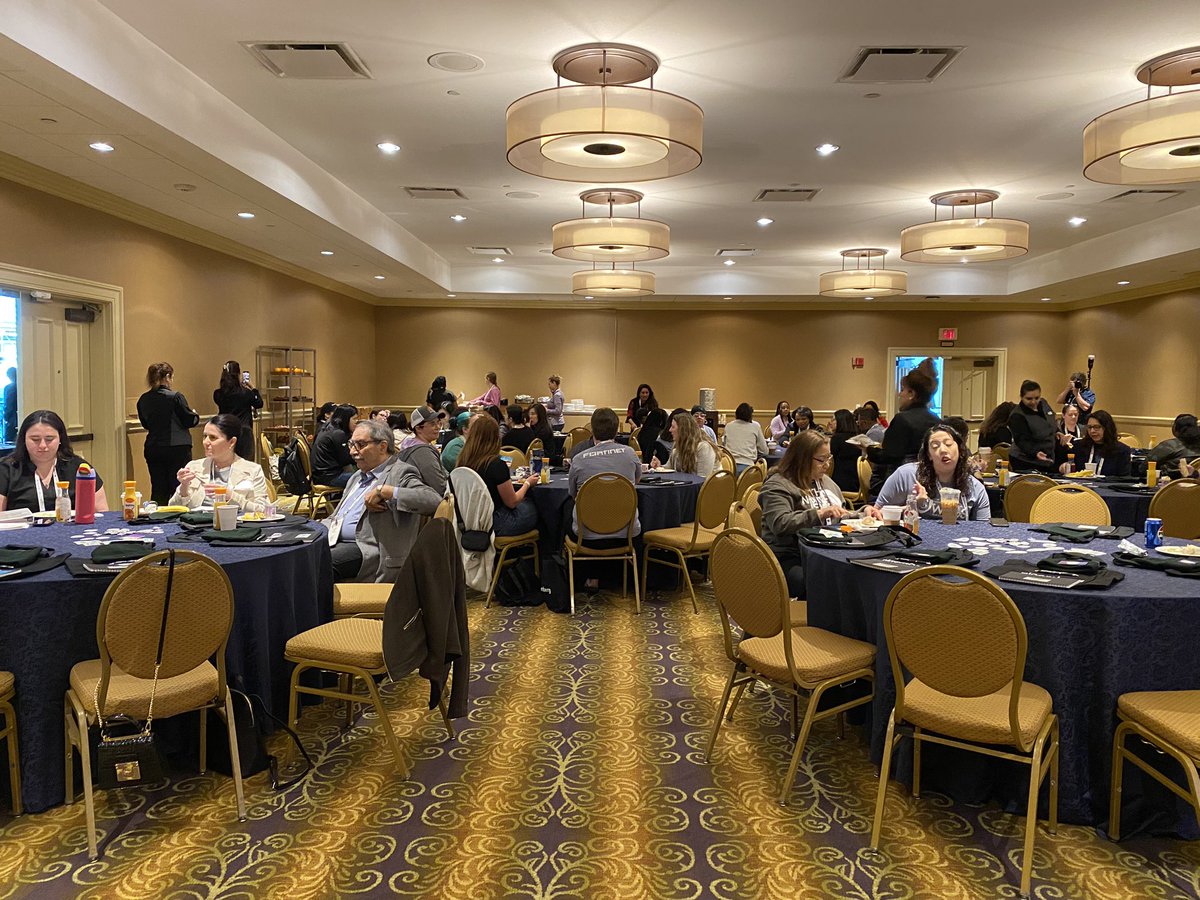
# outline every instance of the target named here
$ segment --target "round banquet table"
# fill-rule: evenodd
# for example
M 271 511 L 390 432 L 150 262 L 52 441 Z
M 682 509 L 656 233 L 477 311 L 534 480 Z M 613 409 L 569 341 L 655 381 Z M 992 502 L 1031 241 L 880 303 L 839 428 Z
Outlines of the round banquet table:
M 63 704 L 71 667 L 78 662 L 99 657 L 95 621 L 111 576 L 73 577 L 64 565 L 49 571 L 22 578 L 5 580 L 0 587 L 0 668 L 14 672 L 22 774 L 22 796 L 28 811 L 37 812 L 61 803 L 64 796 L 63 741 Z M 230 684 L 261 697 L 274 714 L 286 715 L 290 665 L 283 657 L 288 638 L 332 619 L 332 567 L 323 525 L 312 525 L 318 537 L 310 543 L 287 547 L 252 545 L 244 547 L 212 547 L 202 543 L 168 543 L 166 539 L 182 530 L 177 525 L 161 523 L 162 535 L 154 535 L 156 551 L 171 547 L 201 552 L 217 561 L 229 576 L 234 591 L 235 614 L 225 656 Z M 118 513 L 109 512 L 93 526 L 61 525 L 6 532 L 2 544 L 48 547 L 80 557 L 89 557 L 92 548 L 73 543 L 85 529 L 122 526 Z
M 1200 632 L 1200 580 L 1136 568 L 1112 567 L 1126 575 L 1123 581 L 1105 590 L 1063 590 L 1006 582 L 1001 583 L 1024 616 L 1029 640 L 1025 679 L 1050 692 L 1061 729 L 1059 811 L 1065 822 L 1103 824 L 1107 819 L 1117 696 L 1130 691 L 1200 689 L 1200 670 L 1194 660 Z M 848 560 L 882 550 L 855 551 L 802 545 L 810 624 L 877 645 L 875 699 L 865 710 L 873 761 L 881 760 L 888 715 L 894 706 L 895 690 L 882 624 L 884 602 L 901 575 L 852 565 Z M 962 801 L 975 802 L 994 796 L 1011 809 L 1024 809 L 1029 768 L 929 744 L 923 750 L 922 781 Z M 1151 828 L 1194 838 L 1198 833 L 1195 815 L 1186 804 L 1127 763 L 1125 774 L 1123 822 L 1131 829 Z M 1047 539 L 1019 523 L 1000 530 L 984 522 L 965 522 L 953 527 L 923 519 L 920 530 L 924 548 L 944 548 L 951 538 L 965 535 L 1021 539 Z M 911 778 L 911 741 L 904 741 L 896 754 L 897 777 Z M 1038 560 L 1045 552 L 1013 556 L 992 553 L 982 557 L 976 571 L 990 568 L 1007 559 Z M 1082 547 L 1113 553 L 1118 542 L 1098 539 L 1087 545 L 1063 544 L 1063 548 Z
M 1102 481 L 1056 478 L 1056 483 L 1090 487 L 1104 500 L 1110 511 L 1110 515 L 1113 525 L 1123 525 L 1131 527 L 1137 532 L 1142 532 L 1154 492 L 1149 490 L 1133 491 L 1124 491 Z M 999 486 L 994 476 L 982 479 L 988 493 L 993 516 L 1003 516 L 1003 498 L 1005 489 Z

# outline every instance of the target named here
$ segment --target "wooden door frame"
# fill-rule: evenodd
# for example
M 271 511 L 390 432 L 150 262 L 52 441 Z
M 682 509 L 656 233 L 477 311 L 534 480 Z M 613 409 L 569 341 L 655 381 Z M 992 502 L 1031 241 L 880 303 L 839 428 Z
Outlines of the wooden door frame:
M 79 300 L 98 305 L 100 310 L 90 332 L 92 365 L 91 380 L 93 441 L 90 460 L 108 481 L 118 485 L 126 477 L 125 418 L 123 291 L 121 287 L 0 262 L 0 284 L 27 292 L 36 290 L 49 292 L 57 299 Z M 23 360 L 18 370 L 18 397 L 22 396 L 25 364 Z
M 887 407 L 886 414 L 890 418 L 895 415 L 896 392 L 894 385 L 894 372 L 897 358 L 906 356 L 939 357 L 948 355 L 959 356 L 991 357 L 995 359 L 996 382 L 991 410 L 1004 399 L 1007 380 L 1007 348 L 939 347 L 889 347 L 886 369 L 884 392 Z

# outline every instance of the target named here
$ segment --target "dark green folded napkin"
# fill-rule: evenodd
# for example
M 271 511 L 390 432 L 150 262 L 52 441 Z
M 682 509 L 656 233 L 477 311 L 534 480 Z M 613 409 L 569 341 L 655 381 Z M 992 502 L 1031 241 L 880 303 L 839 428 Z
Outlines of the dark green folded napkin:
M 116 541 L 93 548 L 91 555 L 92 561 L 101 564 L 140 559 L 154 552 L 155 547 L 142 541 Z
M 797 533 L 800 537 L 810 542 L 825 544 L 847 544 L 852 542 L 852 538 L 850 534 L 839 533 L 835 535 L 826 533 L 822 528 L 800 528 Z
M 15 545 L 8 545 L 0 549 L 0 565 L 18 568 L 24 568 L 42 557 L 44 548 Z
M 154 522 L 167 521 L 173 521 L 179 519 L 183 514 L 173 511 L 166 511 L 164 512 L 156 511 L 143 518 Z M 208 520 L 211 522 L 211 515 Z
M 190 512 L 179 515 L 179 522 L 187 525 L 198 526 L 212 526 L 214 521 L 212 511 L 205 512 Z
M 248 543 L 257 540 L 261 535 L 263 530 L 259 527 L 247 526 L 238 526 L 234 531 L 223 531 L 215 529 L 209 529 L 202 532 L 201 537 L 206 541 L 217 541 L 235 543 Z

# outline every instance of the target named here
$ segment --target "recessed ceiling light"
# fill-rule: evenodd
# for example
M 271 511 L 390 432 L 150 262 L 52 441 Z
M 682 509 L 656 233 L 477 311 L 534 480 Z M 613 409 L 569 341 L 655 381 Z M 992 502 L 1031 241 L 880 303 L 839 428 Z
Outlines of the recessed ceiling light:
M 181 192 L 193 192 L 197 189 L 195 184 L 187 183 L 176 183 L 172 185 L 174 189 Z
M 774 220 L 770 218 L 766 217 L 762 217 L 756 220 L 758 225 L 764 227 L 773 224 Z
M 327 256 L 331 256 L 333 255 L 333 251 L 329 250 L 321 250 L 319 255 Z
M 590 300 L 594 299 L 594 295 L 585 295 L 584 299 Z
M 1072 217 L 1067 221 L 1072 226 L 1077 227 L 1087 222 L 1086 218 L 1075 216 L 1077 217 Z
M 114 146 L 106 142 L 97 141 L 89 144 L 89 147 L 94 150 L 101 153 L 108 153 L 114 150 Z
M 251 219 L 255 218 L 255 213 L 247 211 L 241 211 L 237 213 L 237 217 L 244 219 Z
M 728 301 L 733 299 L 733 297 L 731 296 L 726 296 L 721 299 Z
M 1127 280 L 1121 280 L 1116 283 L 1120 286 L 1125 286 L 1130 284 L 1131 282 Z
M 389 155 L 393 155 L 399 152 L 401 148 L 398 144 L 388 141 L 377 143 L 377 148 L 382 152 Z
M 727 259 L 722 262 L 726 266 L 732 266 L 736 265 L 736 261 L 731 259 Z
M 493 263 L 503 263 L 504 259 L 501 257 L 494 257 L 492 260 Z
M 870 301 L 874 301 L 875 299 L 875 297 L 871 296 L 869 296 L 865 298 L 865 300 Z
M 455 294 L 451 293 L 446 295 L 449 298 L 455 298 L 458 296 Z
M 840 146 L 830 143 L 824 143 L 814 148 L 819 155 L 828 156 L 839 150 Z
M 468 218 L 464 215 L 458 214 L 454 214 L 449 217 L 452 221 L 459 222 L 465 221 Z
M 385 276 L 381 274 L 376 274 L 378 275 L 373 276 L 375 280 L 384 280 L 386 276 Z
M 1043 297 L 1042 299 L 1041 297 L 1041 302 L 1051 302 L 1051 298 L 1049 297 Z

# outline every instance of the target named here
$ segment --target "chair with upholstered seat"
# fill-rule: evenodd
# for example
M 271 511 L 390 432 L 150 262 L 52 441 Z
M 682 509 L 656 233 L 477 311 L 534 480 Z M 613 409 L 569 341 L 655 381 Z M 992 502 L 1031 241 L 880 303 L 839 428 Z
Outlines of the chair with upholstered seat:
M 690 523 L 643 533 L 642 583 L 647 584 L 648 566 L 651 562 L 678 570 L 689 591 L 694 611 L 698 612 L 698 605 L 687 567 L 687 559 L 706 557 L 715 538 L 725 526 L 730 505 L 734 502 L 736 482 L 732 472 L 721 469 L 713 472 L 705 481 L 697 498 L 694 520 Z M 653 558 L 652 551 L 672 555 L 674 559 Z
M 1010 456 L 1011 444 L 1002 442 L 992 446 L 992 455 L 993 467 L 997 461 L 1010 462 Z
M 511 457 L 511 462 L 510 469 L 528 467 L 528 460 L 525 453 L 518 448 L 513 446 L 502 446 L 499 451 L 499 457 Z
M 575 612 L 575 566 L 577 562 L 601 560 L 618 560 L 622 561 L 623 597 L 627 596 L 627 580 L 629 569 L 633 571 L 635 606 L 635 612 L 640 614 L 640 598 L 636 552 L 633 544 L 634 528 L 637 516 L 637 496 L 635 487 L 629 480 L 615 473 L 600 473 L 586 480 L 577 493 L 575 508 L 579 536 L 585 533 L 619 535 L 612 539 L 605 539 L 606 544 L 624 540 L 616 546 L 598 547 L 577 536 L 567 535 L 564 541 L 567 562 L 571 614 Z
M 578 426 L 571 429 L 568 436 L 572 446 L 575 446 L 583 442 L 592 438 L 592 433 L 589 426 Z
M 1107 504 L 1095 491 L 1085 486 L 1056 484 L 1036 497 L 1030 510 L 1029 522 L 1033 524 L 1064 523 L 1104 526 L 1111 525 L 1111 515 Z
M 306 438 L 302 434 L 297 434 L 297 444 L 304 472 L 308 486 L 307 490 L 298 496 L 293 510 L 297 515 L 301 514 L 301 506 L 304 501 L 308 500 L 308 514 L 312 519 L 316 517 L 317 510 L 323 508 L 327 514 L 332 512 L 330 501 L 339 498 L 343 490 L 337 487 L 315 484 L 312 480 L 311 449 Z
M 753 532 L 761 537 L 762 530 L 762 511 L 759 497 L 761 490 L 761 484 L 750 486 L 741 501 L 748 511 L 753 522 Z
M 929 742 L 1017 762 L 1030 767 L 1020 894 L 1029 896 L 1039 788 L 1049 773 L 1049 831 L 1057 832 L 1059 729 L 1050 694 L 1024 679 L 1028 638 L 1023 618 L 1010 597 L 997 585 L 973 571 L 951 566 L 932 566 L 906 575 L 890 591 L 883 612 L 884 631 L 896 687 L 896 702 L 888 722 L 870 845 L 878 850 L 892 756 L 905 735 L 913 739 L 913 797 L 920 797 L 921 743 Z
M 736 463 L 731 453 L 723 447 L 715 446 L 714 448 L 716 452 L 718 465 L 723 470 L 732 474 L 736 473 Z
M 640 444 L 635 436 L 630 436 L 628 446 L 641 457 L 642 449 Z
M 542 440 L 539 438 L 534 438 L 530 443 L 527 450 L 527 456 L 531 459 L 534 457 L 535 453 L 539 451 L 545 454 L 545 450 Z
M 744 469 L 740 476 L 738 476 L 735 491 L 735 496 L 739 499 L 744 498 L 747 492 L 752 485 L 761 485 L 764 480 L 764 476 L 758 465 L 751 465 Z
M 0 670 L 0 713 L 4 718 L 4 724 L 0 731 L 0 739 L 6 739 L 9 760 L 12 812 L 15 817 L 22 814 L 21 784 L 21 775 L 16 715 L 13 703 L 15 696 L 15 680 L 12 673 Z
M 1162 533 L 1167 536 L 1191 540 L 1200 539 L 1200 478 L 1185 478 L 1172 481 L 1159 489 L 1151 500 L 1148 516 L 1162 518 L 1163 524 Z
M 1056 486 L 1054 479 L 1038 474 L 1027 474 L 1015 478 L 1006 486 L 1004 494 L 1004 517 L 1011 522 L 1025 523 L 1030 522 L 1030 514 L 1035 501 L 1042 493 Z
M 1141 443 L 1137 437 L 1131 433 L 1125 432 L 1118 432 L 1117 437 L 1118 441 L 1133 449 L 1140 449 Z
M 106 591 L 97 616 L 96 635 L 100 658 L 77 663 L 71 670 L 64 705 L 66 764 L 66 804 L 74 803 L 73 762 L 77 750 L 82 764 L 89 858 L 98 857 L 89 729 L 102 716 L 124 715 L 136 720 L 160 719 L 200 710 L 199 761 L 201 774 L 206 768 L 206 711 L 213 708 L 229 727 L 233 722 L 233 710 L 226 682 L 225 650 L 234 614 L 233 590 L 223 569 L 211 559 L 194 551 L 174 550 L 175 566 L 169 566 L 171 550 L 150 554 L 120 573 Z M 245 821 L 245 805 L 236 736 L 230 726 L 229 742 L 238 818 Z M 162 657 L 154 682 L 161 633 Z M 163 621 L 168 588 L 171 596 Z
M 762 679 L 793 698 L 793 717 L 800 697 L 807 694 L 808 701 L 781 790 L 780 803 L 786 804 L 813 723 L 826 718 L 837 717 L 840 725 L 845 710 L 872 702 L 875 646 L 817 628 L 793 624 L 785 576 L 774 554 L 761 539 L 746 530 L 734 528 L 722 532 L 713 542 L 709 564 L 724 634 L 725 653 L 733 665 L 714 719 L 713 729 L 705 754 L 706 761 L 712 756 L 723 718 L 731 720 L 744 688 Z M 822 709 L 821 701 L 826 691 L 857 681 L 863 681 L 870 689 L 840 697 L 834 704 Z M 742 630 L 741 640 L 735 640 L 734 622 Z
M 1112 776 L 1108 833 L 1111 840 L 1120 840 L 1121 796 L 1125 761 L 1131 762 L 1173 792 L 1190 803 L 1200 824 L 1200 690 L 1128 692 L 1118 698 L 1117 712 L 1120 720 L 1113 741 Z M 1179 763 L 1185 776 L 1187 788 L 1182 788 L 1172 779 L 1150 764 L 1150 757 L 1135 754 L 1126 748 L 1126 741 L 1131 733 Z
M 540 539 L 540 534 L 537 528 L 519 535 L 509 536 L 494 535 L 493 545 L 499 554 L 494 566 L 493 575 L 485 601 L 485 608 L 489 608 L 503 568 L 520 560 L 529 558 L 533 560 L 535 574 L 540 575 L 540 561 L 538 544 Z M 517 551 L 526 551 L 516 556 Z

